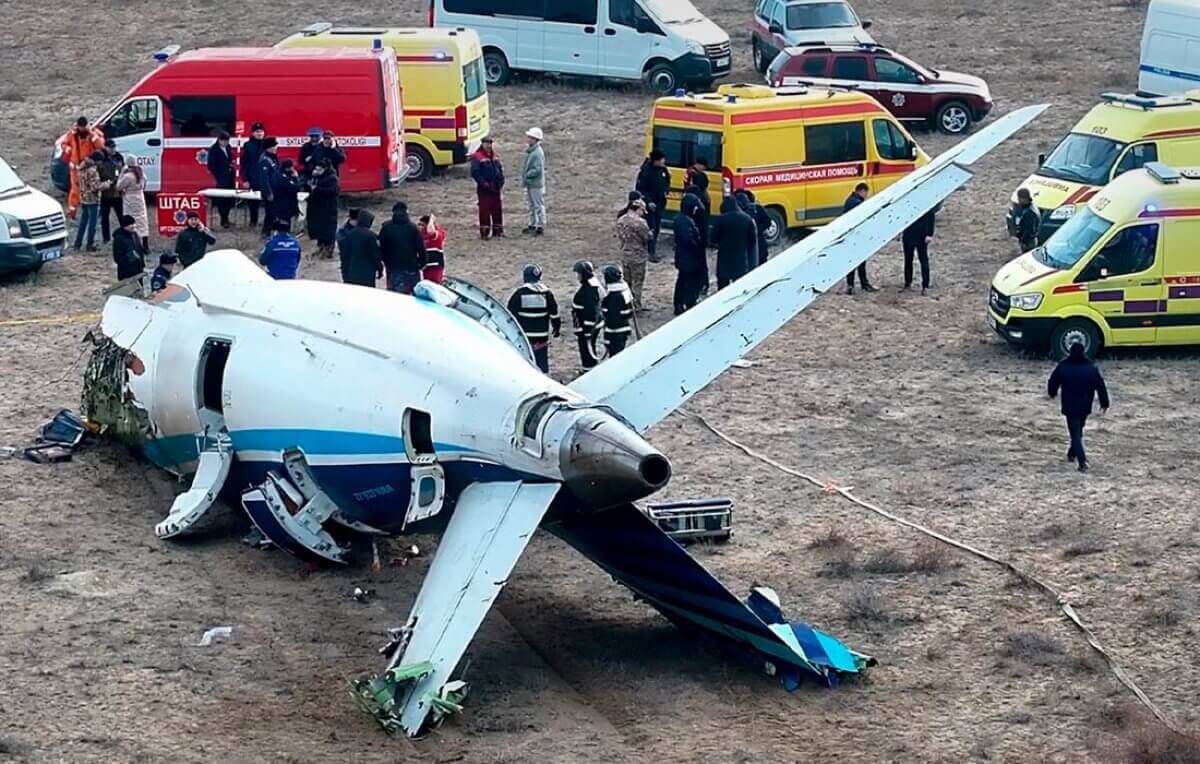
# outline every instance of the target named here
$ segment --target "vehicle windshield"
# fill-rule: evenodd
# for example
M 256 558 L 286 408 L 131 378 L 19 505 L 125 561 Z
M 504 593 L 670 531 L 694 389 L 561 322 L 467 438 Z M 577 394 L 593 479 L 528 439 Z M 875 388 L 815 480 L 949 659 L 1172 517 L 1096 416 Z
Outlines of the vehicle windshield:
M 854 27 L 860 24 L 854 13 L 845 2 L 821 2 L 788 6 L 786 19 L 788 30 L 794 30 Z
M 0 157 L 0 193 L 3 193 L 18 189 L 23 188 L 25 184 L 17 175 L 15 171 Z
M 1040 247 L 1034 250 L 1032 254 L 1042 264 L 1058 269 L 1067 269 L 1073 267 L 1096 243 L 1114 225 L 1087 208 L 1083 211 L 1073 216 Z
M 1039 175 L 1091 185 L 1107 185 L 1113 166 L 1124 147 L 1122 143 L 1097 136 L 1078 133 L 1071 133 L 1057 146 L 1037 172 Z
M 705 16 L 688 0 L 642 0 L 648 12 L 664 24 L 684 24 L 702 21 Z

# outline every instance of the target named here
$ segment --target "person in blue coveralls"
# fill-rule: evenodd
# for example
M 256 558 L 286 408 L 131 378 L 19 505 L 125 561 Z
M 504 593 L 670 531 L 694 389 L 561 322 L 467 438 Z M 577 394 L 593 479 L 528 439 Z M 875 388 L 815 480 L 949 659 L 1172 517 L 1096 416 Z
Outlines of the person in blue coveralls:
M 278 220 L 275 224 L 275 233 L 266 243 L 259 257 L 259 262 L 266 267 L 269 274 L 276 280 L 289 279 L 296 279 L 302 254 L 299 240 L 290 233 L 290 224 L 284 220 Z

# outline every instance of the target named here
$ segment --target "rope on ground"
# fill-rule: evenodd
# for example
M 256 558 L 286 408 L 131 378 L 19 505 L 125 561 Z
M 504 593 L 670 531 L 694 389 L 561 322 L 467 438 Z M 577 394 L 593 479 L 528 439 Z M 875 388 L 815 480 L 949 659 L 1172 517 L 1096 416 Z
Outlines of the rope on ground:
M 70 315 L 64 314 L 35 318 L 0 320 L 0 327 L 9 327 L 33 325 L 54 325 L 76 323 L 93 323 L 101 319 L 101 314 L 96 313 Z
M 784 473 L 807 482 L 829 495 L 838 495 L 850 502 L 902 526 L 906 527 L 1003 568 L 1027 584 L 1042 590 L 1053 597 L 1060 611 L 1084 636 L 1088 644 L 1105 662 L 1114 676 L 1166 727 L 1179 734 L 1188 734 L 1175 725 L 1148 697 L 1100 642 L 1092 630 L 1083 621 L 1074 608 L 1057 588 L 1033 574 L 1017 567 L 1011 562 L 904 518 L 853 495 L 851 488 L 838 486 L 830 481 L 823 481 L 787 466 L 747 446 L 721 431 L 700 414 L 686 409 L 679 409 L 682 413 L 692 418 L 724 442 L 748 456 Z

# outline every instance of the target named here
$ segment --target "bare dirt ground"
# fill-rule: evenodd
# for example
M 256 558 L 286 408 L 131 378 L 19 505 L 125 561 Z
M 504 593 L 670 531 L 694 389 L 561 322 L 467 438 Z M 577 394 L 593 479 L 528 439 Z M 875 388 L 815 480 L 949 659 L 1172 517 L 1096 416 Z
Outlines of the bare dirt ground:
M 282 554 L 243 547 L 237 517 L 200 540 L 167 545 L 152 530 L 180 486 L 117 448 L 97 447 L 58 467 L 0 460 L 0 756 L 32 761 L 815 761 L 1136 761 L 1139 721 L 1130 698 L 1045 599 L 972 558 L 937 550 L 918 536 L 744 458 L 689 420 L 675 416 L 651 434 L 677 466 L 671 496 L 729 495 L 737 502 L 735 542 L 697 553 L 739 593 L 755 581 L 776 586 L 792 616 L 811 621 L 880 660 L 864 683 L 786 694 L 776 683 L 685 637 L 552 538 L 536 539 L 470 651 L 475 690 L 464 717 L 423 742 L 387 739 L 344 693 L 345 678 L 380 667 L 373 650 L 407 612 L 429 558 L 404 568 L 311 571 Z M 731 372 L 690 404 L 740 440 L 962 540 L 1007 556 L 1061 586 L 1141 686 L 1178 722 L 1196 730 L 1200 669 L 1193 649 L 1200 580 L 1199 492 L 1193 478 L 1200 359 L 1193 352 L 1114 354 L 1102 361 L 1116 405 L 1089 430 L 1095 470 L 1082 478 L 1063 461 L 1065 428 L 1042 388 L 1050 363 L 1005 348 L 982 324 L 987 282 L 1010 253 L 1000 218 L 1009 192 L 1105 88 L 1133 88 L 1142 8 L 1106 0 L 995 3 L 858 0 L 880 38 L 928 64 L 981 74 L 993 85 L 999 113 L 1038 100 L 1056 104 L 1041 121 L 993 154 L 971 186 L 948 204 L 934 242 L 935 288 L 929 298 L 896 294 L 902 258 L 893 244 L 870 267 L 884 291 L 872 296 L 828 295 L 754 354 L 755 367 Z M 0 36 L 0 152 L 39 185 L 51 140 L 78 114 L 99 114 L 149 67 L 148 53 L 162 45 L 267 44 L 316 19 L 310 4 L 215 1 L 166 3 L 65 0 L 51 12 L 29 3 L 9 4 Z M 636 172 L 650 97 L 635 88 L 535 80 L 492 91 L 493 118 L 500 150 L 515 164 L 523 129 L 538 124 L 548 133 L 551 229 L 545 239 L 478 244 L 470 233 L 474 194 L 464 172 L 367 200 L 379 214 L 397 197 L 440 215 L 450 226 L 449 269 L 505 295 L 527 260 L 540 261 L 559 296 L 569 295 L 571 262 L 613 258 L 612 218 Z M 78 405 L 82 325 L 0 327 L 0 442 L 18 444 L 58 408 Z M 109 257 L 71 255 L 30 280 L 0 285 L 0 320 L 95 312 L 114 271 Z M 420 24 L 424 3 L 368 1 L 319 11 L 330 22 Z M 696 2 L 734 37 L 736 80 L 752 80 L 746 26 L 752 1 Z M 667 320 L 672 270 L 661 264 L 649 276 L 650 325 Z M 565 340 L 554 348 L 555 375 L 567 380 L 579 370 Z M 205 628 L 232 625 L 232 641 L 195 646 Z M 348 597 L 356 583 L 379 591 L 368 605 Z M 941 135 L 916 134 L 932 154 L 950 145 Z M 332 264 L 305 265 L 308 276 L 335 277 Z M 251 247 L 251 237 L 224 236 L 222 244 Z M 516 223 L 522 210 L 514 192 L 507 208 Z

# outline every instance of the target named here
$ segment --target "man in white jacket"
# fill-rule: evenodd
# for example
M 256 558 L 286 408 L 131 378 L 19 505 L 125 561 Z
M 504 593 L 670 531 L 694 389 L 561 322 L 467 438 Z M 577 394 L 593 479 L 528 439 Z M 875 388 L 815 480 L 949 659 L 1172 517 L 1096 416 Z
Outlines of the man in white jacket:
M 545 191 L 546 186 L 544 152 L 541 144 L 544 137 L 542 129 L 533 126 L 526 132 L 527 146 L 522 175 L 522 184 L 526 191 L 529 208 L 529 222 L 523 233 L 539 236 L 543 235 L 546 222 Z

